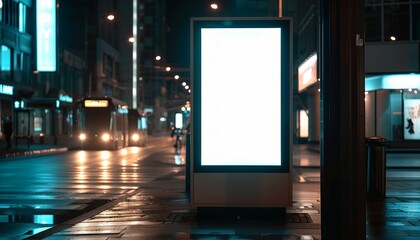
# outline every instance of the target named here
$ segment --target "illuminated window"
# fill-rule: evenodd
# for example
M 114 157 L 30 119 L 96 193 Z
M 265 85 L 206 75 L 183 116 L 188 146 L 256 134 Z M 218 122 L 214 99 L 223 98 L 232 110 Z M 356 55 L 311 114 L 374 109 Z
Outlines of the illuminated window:
M 0 56 L 0 69 L 1 79 L 6 79 L 10 78 L 11 72 L 11 49 L 8 47 L 4 45 L 1 45 Z
M 21 32 L 25 32 L 26 30 L 26 6 L 24 4 L 20 3 L 19 4 L 19 31 Z

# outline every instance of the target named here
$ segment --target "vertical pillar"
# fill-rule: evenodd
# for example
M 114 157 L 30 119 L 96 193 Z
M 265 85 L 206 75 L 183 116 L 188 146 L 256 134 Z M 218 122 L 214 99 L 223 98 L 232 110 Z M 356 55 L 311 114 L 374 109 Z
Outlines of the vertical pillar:
M 322 239 L 366 239 L 365 223 L 366 219 L 366 175 L 364 139 L 364 8 L 364 0 L 321 0 L 321 7 L 321 154 L 321 221 Z

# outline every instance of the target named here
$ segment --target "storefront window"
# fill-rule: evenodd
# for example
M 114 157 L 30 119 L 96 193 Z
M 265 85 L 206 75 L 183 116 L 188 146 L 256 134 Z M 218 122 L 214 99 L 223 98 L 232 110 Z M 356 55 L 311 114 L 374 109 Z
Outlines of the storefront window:
M 398 141 L 402 140 L 403 136 L 402 137 L 403 132 L 402 130 L 403 126 L 402 111 L 402 91 L 398 90 L 392 90 L 390 93 L 390 98 L 391 126 L 391 140 Z
M 365 117 L 366 123 L 365 128 L 366 136 L 373 136 L 377 135 L 385 138 L 389 141 L 401 141 L 403 137 L 402 105 L 402 92 L 399 90 L 376 90 L 378 91 L 370 92 L 365 94 Z
M 384 41 L 404 41 L 409 40 L 409 4 L 396 4 L 394 5 L 384 5 Z
M 404 140 L 420 140 L 420 96 L 418 90 L 414 90 L 410 89 L 404 93 L 403 107 L 404 113 L 403 112 L 404 120 Z
M 39 109 L 35 109 L 34 111 L 33 126 L 34 130 L 34 134 L 37 135 L 43 132 L 43 124 L 41 110 Z

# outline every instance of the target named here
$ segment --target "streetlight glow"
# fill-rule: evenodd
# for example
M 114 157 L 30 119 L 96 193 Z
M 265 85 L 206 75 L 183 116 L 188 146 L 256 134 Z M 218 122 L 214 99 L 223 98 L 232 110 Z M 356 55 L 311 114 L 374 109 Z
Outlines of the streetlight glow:
M 154 58 L 158 61 L 161 60 L 161 56 L 157 55 L 159 56 L 157 56 Z
M 108 16 L 107 14 L 107 19 L 111 21 L 113 21 L 115 19 L 115 15 L 111 14 L 109 14 Z
M 171 68 L 170 67 L 166 67 L 166 71 L 169 71 L 167 72 L 171 71 Z
M 174 77 L 177 81 L 180 77 L 179 75 L 175 75 Z
M 218 9 L 218 4 L 214 3 L 213 2 L 210 6 L 211 8 L 215 10 Z
M 186 86 L 187 85 L 186 82 L 182 82 L 182 86 Z
M 128 41 L 132 43 L 136 40 L 135 39 L 134 37 L 129 37 Z

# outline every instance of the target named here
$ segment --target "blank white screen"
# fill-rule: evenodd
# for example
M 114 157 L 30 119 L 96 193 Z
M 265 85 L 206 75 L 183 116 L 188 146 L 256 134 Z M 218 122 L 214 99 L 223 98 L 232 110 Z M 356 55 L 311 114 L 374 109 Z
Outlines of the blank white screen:
M 206 166 L 221 166 L 225 165 L 242 166 L 281 166 L 281 160 L 281 75 L 281 28 L 201 28 L 201 35 L 201 165 Z

